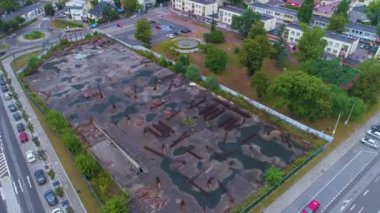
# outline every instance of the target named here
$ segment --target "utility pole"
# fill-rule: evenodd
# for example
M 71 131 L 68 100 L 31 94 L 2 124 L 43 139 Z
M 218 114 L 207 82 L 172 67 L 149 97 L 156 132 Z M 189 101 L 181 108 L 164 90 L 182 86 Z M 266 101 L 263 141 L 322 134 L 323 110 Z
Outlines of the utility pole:
M 345 119 L 344 125 L 347 125 L 349 121 L 353 111 L 355 104 L 354 102 L 351 109 L 351 110 L 347 119 L 346 121 Z
M 339 114 L 339 115 L 336 123 L 334 129 L 332 133 L 332 136 L 334 136 L 336 131 L 336 129 L 338 125 L 342 112 Z

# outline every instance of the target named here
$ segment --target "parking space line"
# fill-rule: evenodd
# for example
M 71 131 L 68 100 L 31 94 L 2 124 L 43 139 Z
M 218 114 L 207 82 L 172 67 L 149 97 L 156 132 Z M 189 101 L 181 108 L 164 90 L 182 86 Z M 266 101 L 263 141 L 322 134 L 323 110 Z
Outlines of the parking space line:
M 363 207 L 357 212 L 360 213 L 364 210 L 364 207 Z
M 356 204 L 354 204 L 350 209 L 351 212 L 356 206 Z
M 13 185 L 16 195 L 18 195 L 18 192 L 17 187 L 14 181 L 12 181 Z
M 363 196 L 367 196 L 366 195 L 369 191 L 369 189 L 367 189 L 363 194 Z
M 21 192 L 23 192 L 23 189 L 20 179 L 18 179 L 19 187 L 20 185 Z
M 27 176 L 27 180 L 30 187 L 31 189 L 32 187 L 32 186 L 29 176 Z
M 374 182 L 377 182 L 380 178 L 380 176 L 378 176 L 375 180 Z

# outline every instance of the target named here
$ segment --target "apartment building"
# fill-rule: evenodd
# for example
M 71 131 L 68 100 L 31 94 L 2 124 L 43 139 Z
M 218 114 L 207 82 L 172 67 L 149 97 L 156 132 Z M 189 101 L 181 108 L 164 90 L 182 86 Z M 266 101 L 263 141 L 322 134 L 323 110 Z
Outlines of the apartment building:
M 15 18 L 18 16 L 22 17 L 23 18 L 27 21 L 29 21 L 39 16 L 44 15 L 44 3 L 42 2 L 38 2 L 36 3 L 28 6 L 22 7 L 22 8 L 3 17 L 2 18 L 2 19 L 7 21 Z
M 380 42 L 380 40 L 375 27 L 363 25 L 355 23 L 348 23 L 345 28 L 345 34 L 347 34 L 356 38 L 360 38 L 362 41 L 377 42 L 375 41 Z
M 172 6 L 173 12 L 175 12 L 181 15 L 185 15 L 199 17 L 211 18 L 212 15 L 217 15 L 218 11 L 218 3 L 212 0 L 172 0 Z
M 244 11 L 244 9 L 242 8 L 230 6 L 224 6 L 219 8 L 218 19 L 218 21 L 222 24 L 229 26 L 232 24 L 232 17 L 235 16 L 240 16 Z M 269 16 L 265 15 L 261 15 L 261 21 L 262 21 L 264 25 L 264 29 L 267 31 L 270 31 L 276 28 L 276 18 Z
M 333 56 L 341 58 L 345 58 L 347 57 L 355 52 L 357 48 L 359 43 L 359 39 L 357 38 L 352 38 L 340 33 L 334 33 L 330 31 L 326 31 L 326 34 L 324 38 L 327 42 L 327 46 L 325 48 L 325 52 L 328 54 L 335 55 Z M 296 24 L 290 24 L 285 27 L 287 28 L 286 29 L 284 35 L 287 40 L 288 43 L 293 46 L 296 46 L 299 40 L 302 36 L 303 32 L 300 26 Z
M 65 8 L 69 12 L 71 19 L 80 21 L 81 20 L 86 20 L 87 16 L 86 10 L 85 6 L 86 4 L 85 0 L 71 0 L 67 2 L 66 1 Z
M 260 14 L 269 16 L 274 17 L 276 18 L 278 22 L 296 22 L 297 20 L 297 11 L 291 9 L 270 5 L 256 2 L 249 5 L 249 8 L 256 12 Z

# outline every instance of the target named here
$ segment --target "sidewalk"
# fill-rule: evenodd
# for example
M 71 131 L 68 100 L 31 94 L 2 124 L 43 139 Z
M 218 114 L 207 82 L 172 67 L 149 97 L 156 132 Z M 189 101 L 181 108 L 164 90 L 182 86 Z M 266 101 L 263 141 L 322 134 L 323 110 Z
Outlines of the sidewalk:
M 71 206 L 77 213 L 87 212 L 80 199 L 76 191 L 63 167 L 56 154 L 54 149 L 50 143 L 48 138 L 34 112 L 27 98 L 22 89 L 20 84 L 13 71 L 10 64 L 13 59 L 25 54 L 27 54 L 35 51 L 42 50 L 42 48 L 34 48 L 24 52 L 16 53 L 14 57 L 10 56 L 2 61 L 5 70 L 8 74 L 8 77 L 11 78 L 11 81 L 14 88 L 19 97 L 20 102 L 22 103 L 23 107 L 28 114 L 35 130 L 34 134 L 38 135 L 41 145 L 42 149 L 46 150 L 46 152 L 48 159 L 56 174 L 56 175 L 60 180 L 65 192 L 66 198 L 69 199 Z
M 284 210 L 319 178 L 327 171 L 345 154 L 355 146 L 366 133 L 365 133 L 370 127 L 372 125 L 380 122 L 380 112 L 376 114 L 369 120 L 360 128 L 355 131 L 350 137 L 321 161 L 311 170 L 304 176 L 293 185 L 265 210 L 266 213 L 279 213 L 284 211 Z M 339 126 L 337 131 L 344 131 L 343 126 Z

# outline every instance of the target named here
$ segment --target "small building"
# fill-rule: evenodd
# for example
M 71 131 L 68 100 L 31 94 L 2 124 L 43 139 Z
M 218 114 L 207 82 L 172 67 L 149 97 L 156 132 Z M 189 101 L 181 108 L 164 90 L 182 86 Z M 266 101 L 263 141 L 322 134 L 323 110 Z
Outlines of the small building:
M 44 12 L 44 6 L 43 2 L 38 2 L 36 3 L 22 8 L 3 17 L 2 18 L 3 20 L 8 21 L 17 17 L 18 16 L 22 17 L 23 18 L 27 21 L 29 21 L 33 19 L 39 17 L 37 16 L 45 15 Z
M 64 5 L 66 5 L 65 8 L 68 12 L 69 14 L 71 19 L 81 21 L 82 19 L 82 21 L 86 20 L 87 16 L 86 12 L 86 8 L 85 6 L 86 2 L 83 0 L 70 0 Z
M 218 19 L 218 21 L 225 24 L 230 25 L 232 24 L 232 17 L 235 16 L 240 16 L 244 11 L 244 9 L 242 8 L 230 6 L 224 6 L 219 8 Z
M 311 19 L 310 25 L 313 27 L 319 27 L 323 29 L 326 29 L 329 23 L 330 23 L 330 19 L 327 17 L 317 15 L 313 15 Z
M 276 28 L 277 20 L 275 17 L 273 17 L 265 15 L 261 15 L 261 20 L 264 24 L 264 29 L 268 32 L 274 30 Z
M 280 22 L 296 22 L 297 20 L 297 11 L 295 10 L 290 9 L 271 5 L 267 4 L 264 4 L 256 2 L 249 5 L 249 8 L 256 12 L 260 14 L 269 16 L 274 17 Z
M 367 7 L 365 6 L 356 6 L 358 7 L 353 7 L 349 12 L 349 18 L 350 22 L 356 23 L 357 22 L 365 22 L 369 21 L 367 16 L 366 11 Z
M 102 1 L 97 4 L 99 5 L 97 5 L 91 9 L 89 11 L 87 15 L 88 18 L 94 20 L 94 21 L 98 21 L 98 20 L 102 19 L 103 13 L 106 7 L 114 7 L 114 5 L 110 3 Z
M 218 13 L 218 3 L 213 0 L 172 0 L 172 11 L 178 14 L 192 17 L 201 21 L 210 22 L 211 22 L 212 16 L 217 17 Z
M 325 53 L 337 57 L 342 58 L 346 58 L 355 52 L 358 46 L 359 42 L 359 38 L 352 38 L 346 35 L 339 33 L 335 33 L 330 31 L 326 31 L 326 34 L 324 38 L 327 42 L 325 49 Z M 303 32 L 300 26 L 296 24 L 288 24 L 286 28 L 284 35 L 289 45 L 293 47 L 297 45 L 299 40 L 303 36 Z
M 345 28 L 345 34 L 347 34 L 353 37 L 361 39 L 361 41 L 366 42 L 380 42 L 379 35 L 378 37 L 376 27 L 370 26 L 354 23 L 348 23 Z

